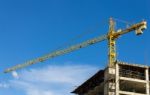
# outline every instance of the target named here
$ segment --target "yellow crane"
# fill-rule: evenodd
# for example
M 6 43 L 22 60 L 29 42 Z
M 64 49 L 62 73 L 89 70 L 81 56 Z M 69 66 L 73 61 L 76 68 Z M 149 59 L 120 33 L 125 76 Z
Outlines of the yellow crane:
M 115 25 L 115 21 L 111 18 L 110 17 L 109 24 L 109 32 L 107 34 L 100 36 L 97 37 L 83 42 L 75 45 L 73 45 L 67 48 L 55 51 L 46 55 L 34 59 L 26 62 L 22 64 L 18 64 L 18 65 L 12 67 L 5 70 L 4 69 L 4 73 L 6 73 L 19 69 L 23 68 L 27 66 L 31 66 L 30 65 L 45 61 L 46 60 L 68 53 L 79 49 L 82 48 L 89 46 L 93 44 L 107 40 L 108 40 L 108 49 L 109 47 L 108 56 L 109 60 L 108 67 L 113 67 L 116 61 L 116 41 L 118 37 L 122 35 L 130 32 L 135 30 L 136 35 L 139 35 L 143 33 L 143 29 L 144 31 L 147 27 L 147 22 L 145 21 L 140 22 L 136 24 L 134 24 L 127 28 L 122 30 L 118 30 L 116 31 L 114 27 Z

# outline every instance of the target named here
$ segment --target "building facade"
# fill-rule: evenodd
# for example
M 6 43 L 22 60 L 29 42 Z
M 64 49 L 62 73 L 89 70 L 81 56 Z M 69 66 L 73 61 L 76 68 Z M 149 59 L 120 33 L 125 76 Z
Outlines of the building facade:
M 77 95 L 150 95 L 150 68 L 149 66 L 134 64 L 130 64 L 123 62 L 116 62 L 114 68 L 108 68 L 108 67 L 103 70 L 98 71 L 96 74 L 86 81 L 81 85 L 75 89 L 72 93 L 73 93 Z

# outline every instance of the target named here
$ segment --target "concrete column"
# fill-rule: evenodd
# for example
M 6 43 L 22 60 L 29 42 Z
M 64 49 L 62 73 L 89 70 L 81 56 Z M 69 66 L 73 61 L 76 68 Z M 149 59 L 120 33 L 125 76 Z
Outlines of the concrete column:
M 149 95 L 150 95 L 150 91 L 149 82 L 149 70 L 150 69 L 146 68 L 145 72 L 146 82 L 147 80 L 146 87 L 146 94 Z
M 115 86 L 116 84 L 115 89 L 116 87 L 115 92 L 116 94 L 114 95 L 119 95 L 119 66 L 120 65 L 116 64 L 116 68 L 115 79 Z
M 114 68 L 111 68 L 109 67 L 105 69 L 105 73 L 104 86 L 104 95 L 115 95 L 115 82 L 110 81 L 110 80 L 115 79 L 115 75 L 116 71 L 114 66 Z M 112 90 L 113 90 L 113 91 L 112 92 Z

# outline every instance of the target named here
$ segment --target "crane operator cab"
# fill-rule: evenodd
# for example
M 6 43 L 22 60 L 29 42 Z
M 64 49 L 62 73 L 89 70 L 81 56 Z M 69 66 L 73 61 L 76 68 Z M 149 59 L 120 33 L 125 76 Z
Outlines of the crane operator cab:
M 135 30 L 136 35 L 140 35 L 144 33 L 143 32 L 147 27 L 147 22 L 145 21 L 143 21 L 143 25 Z

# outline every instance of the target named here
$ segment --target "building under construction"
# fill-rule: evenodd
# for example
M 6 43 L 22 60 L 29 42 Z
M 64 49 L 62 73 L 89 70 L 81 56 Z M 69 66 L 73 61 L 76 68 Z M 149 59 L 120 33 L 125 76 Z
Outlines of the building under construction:
M 149 66 L 133 64 L 129 64 L 124 62 L 117 61 L 115 65 L 115 68 L 106 68 L 103 70 L 98 71 L 97 73 L 85 82 L 80 86 L 73 91 L 72 93 L 74 93 L 78 95 L 150 95 L 150 80 L 149 82 L 150 76 L 150 68 Z

